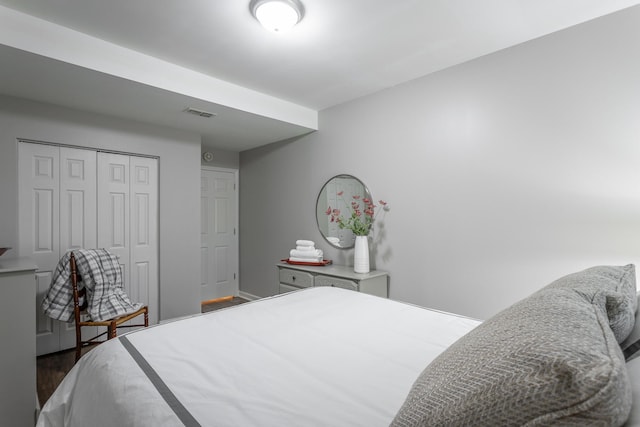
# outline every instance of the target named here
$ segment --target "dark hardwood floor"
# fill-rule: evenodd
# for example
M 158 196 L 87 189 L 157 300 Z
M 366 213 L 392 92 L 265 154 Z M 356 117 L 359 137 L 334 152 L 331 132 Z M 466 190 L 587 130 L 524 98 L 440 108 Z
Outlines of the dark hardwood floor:
M 74 365 L 75 348 L 37 357 L 37 389 L 40 405 L 43 406 L 46 401 L 51 395 L 66 375 Z M 204 313 L 241 304 L 248 301 L 238 297 L 234 297 L 233 299 L 202 305 L 202 312 Z M 82 350 L 84 355 L 94 347 L 88 347 Z
M 37 357 L 37 391 L 40 404 L 42 406 L 57 387 L 62 380 L 74 365 L 75 353 L 75 349 L 70 349 Z M 88 347 L 84 349 L 83 354 L 92 349 Z

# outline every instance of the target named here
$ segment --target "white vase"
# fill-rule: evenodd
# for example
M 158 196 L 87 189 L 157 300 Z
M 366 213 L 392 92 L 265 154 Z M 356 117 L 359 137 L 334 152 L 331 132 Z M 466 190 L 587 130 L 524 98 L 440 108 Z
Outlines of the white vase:
M 354 259 L 354 273 L 366 273 L 370 272 L 369 261 L 368 236 L 356 236 L 355 242 Z

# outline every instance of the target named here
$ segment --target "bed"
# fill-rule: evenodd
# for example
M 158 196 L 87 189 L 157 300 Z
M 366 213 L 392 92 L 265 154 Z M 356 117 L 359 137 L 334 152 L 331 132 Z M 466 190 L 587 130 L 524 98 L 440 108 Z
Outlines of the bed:
M 593 268 L 564 277 L 484 322 L 343 289 L 327 287 L 305 289 L 132 332 L 98 346 L 79 360 L 41 410 L 37 426 L 327 426 L 450 425 L 505 425 L 589 425 L 633 425 L 638 419 L 632 400 L 640 384 L 640 358 L 626 360 L 621 344 L 633 346 L 637 304 L 633 266 Z

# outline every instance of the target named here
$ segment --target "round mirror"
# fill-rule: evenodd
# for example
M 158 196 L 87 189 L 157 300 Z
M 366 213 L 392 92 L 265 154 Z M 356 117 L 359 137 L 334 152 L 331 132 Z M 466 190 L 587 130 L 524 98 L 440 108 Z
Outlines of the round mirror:
M 347 229 L 341 229 L 335 221 L 331 221 L 331 211 L 337 209 L 344 213 L 348 213 L 354 196 L 362 199 L 367 198 L 371 198 L 370 192 L 362 181 L 353 176 L 344 174 L 336 176 L 327 181 L 322 188 L 318 196 L 316 206 L 316 213 L 318 228 L 320 232 L 329 244 L 337 248 L 346 249 L 354 247 L 355 243 L 355 236 L 351 230 Z

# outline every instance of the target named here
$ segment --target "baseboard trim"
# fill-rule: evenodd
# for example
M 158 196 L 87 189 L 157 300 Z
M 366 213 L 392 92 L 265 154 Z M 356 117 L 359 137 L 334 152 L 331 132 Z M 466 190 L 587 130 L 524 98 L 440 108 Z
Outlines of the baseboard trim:
M 247 300 L 251 301 L 260 299 L 263 298 L 258 296 L 242 291 L 240 291 L 239 294 L 240 297 Z

